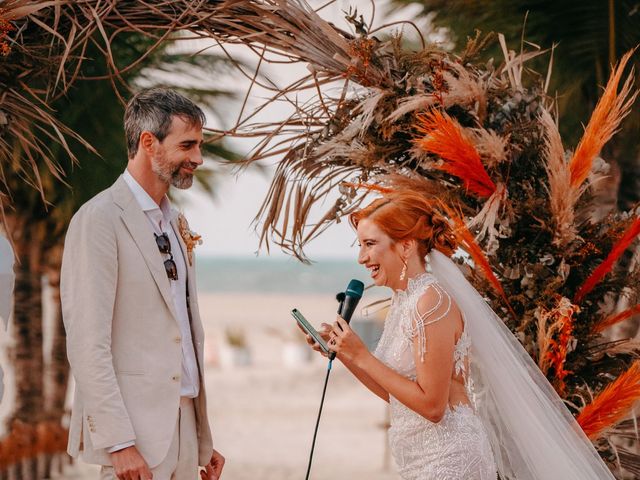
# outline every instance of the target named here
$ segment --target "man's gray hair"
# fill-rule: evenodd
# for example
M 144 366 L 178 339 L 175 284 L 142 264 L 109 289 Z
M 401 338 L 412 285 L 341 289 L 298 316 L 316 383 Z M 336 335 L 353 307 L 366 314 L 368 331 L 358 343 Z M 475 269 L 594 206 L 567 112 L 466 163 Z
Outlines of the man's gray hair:
M 160 88 L 151 88 L 139 92 L 130 99 L 125 109 L 124 126 L 127 144 L 128 157 L 132 158 L 137 154 L 141 133 L 149 130 L 161 143 L 168 134 L 173 116 L 179 116 L 193 126 L 204 126 L 206 119 L 205 115 L 201 109 L 189 99 L 170 89 Z

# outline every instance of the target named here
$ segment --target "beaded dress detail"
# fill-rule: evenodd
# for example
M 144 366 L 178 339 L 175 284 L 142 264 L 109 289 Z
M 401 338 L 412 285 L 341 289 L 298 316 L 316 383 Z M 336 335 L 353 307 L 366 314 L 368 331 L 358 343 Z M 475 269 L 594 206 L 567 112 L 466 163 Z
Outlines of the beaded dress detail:
M 441 422 L 433 423 L 410 409 L 390 395 L 391 425 L 389 432 L 390 449 L 398 465 L 400 474 L 404 480 L 493 480 L 497 478 L 495 462 L 489 441 L 483 424 L 471 406 L 463 404 L 447 408 Z M 383 333 L 374 355 L 398 373 L 412 380 L 416 379 L 414 339 L 418 339 L 419 357 L 423 362 L 429 341 L 425 334 L 425 327 L 442 319 L 450 310 L 452 300 L 431 273 L 423 273 L 409 280 L 406 291 L 395 291 L 385 323 Z M 469 399 L 473 399 L 473 389 L 468 373 L 471 345 L 471 340 L 465 329 L 457 341 L 454 352 L 454 375 L 463 377 Z M 437 304 L 427 312 L 418 312 L 418 299 L 430 288 L 434 288 L 438 298 Z

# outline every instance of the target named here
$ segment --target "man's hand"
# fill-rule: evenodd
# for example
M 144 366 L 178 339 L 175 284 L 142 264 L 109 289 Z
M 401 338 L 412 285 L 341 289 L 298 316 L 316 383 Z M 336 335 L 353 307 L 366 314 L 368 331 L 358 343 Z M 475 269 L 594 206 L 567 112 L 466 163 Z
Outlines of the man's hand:
M 119 480 L 151 480 L 153 476 L 146 462 L 135 446 L 131 446 L 115 452 L 111 453 L 111 459 L 115 474 Z
M 201 471 L 200 474 L 202 480 L 217 480 L 221 478 L 222 471 L 225 463 L 225 458 L 218 452 L 214 448 L 213 454 L 209 463 L 205 466 L 205 470 Z

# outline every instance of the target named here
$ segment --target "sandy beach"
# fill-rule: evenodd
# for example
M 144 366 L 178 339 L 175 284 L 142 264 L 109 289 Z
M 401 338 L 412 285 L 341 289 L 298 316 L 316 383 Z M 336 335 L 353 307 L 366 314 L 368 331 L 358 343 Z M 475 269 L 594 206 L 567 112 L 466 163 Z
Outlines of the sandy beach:
M 297 335 L 289 310 L 296 306 L 316 326 L 335 317 L 335 301 L 330 297 L 318 295 L 202 294 L 199 303 L 207 336 L 206 357 L 207 367 L 206 382 L 215 446 L 227 457 L 224 480 L 299 480 L 305 477 L 309 453 L 326 370 L 326 360 L 316 354 L 307 362 L 295 359 L 297 354 L 286 345 Z M 333 367 L 315 452 L 311 478 L 317 480 L 398 480 L 393 461 L 387 453 L 385 436 L 386 404 L 359 385 L 342 365 L 336 362 Z M 229 327 L 242 327 L 250 354 L 250 363 L 244 366 L 232 364 L 225 333 Z M 96 467 L 79 464 L 66 471 L 65 479 L 98 479 Z

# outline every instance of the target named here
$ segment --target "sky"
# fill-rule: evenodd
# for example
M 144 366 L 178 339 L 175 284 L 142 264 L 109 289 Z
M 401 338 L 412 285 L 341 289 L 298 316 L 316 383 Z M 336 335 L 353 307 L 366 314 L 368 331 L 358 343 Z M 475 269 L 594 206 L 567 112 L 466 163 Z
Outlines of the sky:
M 246 257 L 255 255 L 258 250 L 259 238 L 252 227 L 252 223 L 266 195 L 270 183 L 274 160 L 264 171 L 248 169 L 237 175 L 227 174 L 218 182 L 214 199 L 193 188 L 179 195 L 180 206 L 188 220 L 192 230 L 203 236 L 203 244 L 198 247 L 200 255 Z M 371 19 L 372 5 L 376 4 L 374 27 L 396 20 L 406 19 L 415 20 L 417 9 L 414 5 L 400 10 L 390 9 L 386 1 L 340 0 L 319 12 L 323 18 L 346 30 L 353 30 L 344 20 L 344 12 L 352 6 L 357 8 L 358 14 L 362 14 L 367 22 Z M 354 246 L 355 234 L 347 221 L 334 225 L 308 245 L 305 251 L 312 259 L 329 258 L 355 258 L 358 249 Z M 306 64 L 268 66 L 264 71 L 279 85 L 284 85 L 306 73 Z M 208 126 L 216 128 L 229 128 L 237 119 L 241 106 L 241 101 L 224 103 L 224 119 L 216 119 L 210 114 Z M 235 73 L 215 78 L 216 86 L 238 91 L 241 100 L 249 82 L 241 74 Z M 246 155 L 255 145 L 256 139 L 228 138 L 229 146 Z M 279 118 L 289 113 L 291 107 L 281 103 L 260 115 L 256 121 Z M 255 86 L 244 115 L 252 112 L 267 92 Z M 250 63 L 256 61 L 249 50 L 241 46 L 229 48 L 232 54 Z M 177 48 L 199 52 L 203 47 L 202 41 L 190 44 L 183 44 Z M 271 250 L 270 257 L 283 255 L 275 245 Z M 423 31 L 429 28 L 426 21 L 420 25 Z M 310 1 L 315 8 L 325 3 Z M 260 252 L 260 256 L 269 255 L 264 248 Z M 208 162 L 208 167 L 217 168 L 215 164 Z M 404 28 L 405 34 L 410 35 L 410 29 Z M 396 31 L 401 27 L 393 27 Z

